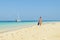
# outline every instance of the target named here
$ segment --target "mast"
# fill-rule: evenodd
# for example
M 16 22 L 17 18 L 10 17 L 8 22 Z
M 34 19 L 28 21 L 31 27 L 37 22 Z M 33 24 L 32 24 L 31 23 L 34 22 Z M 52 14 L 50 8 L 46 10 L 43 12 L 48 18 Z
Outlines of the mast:
M 20 22 L 21 20 L 19 14 L 18 12 L 16 22 Z

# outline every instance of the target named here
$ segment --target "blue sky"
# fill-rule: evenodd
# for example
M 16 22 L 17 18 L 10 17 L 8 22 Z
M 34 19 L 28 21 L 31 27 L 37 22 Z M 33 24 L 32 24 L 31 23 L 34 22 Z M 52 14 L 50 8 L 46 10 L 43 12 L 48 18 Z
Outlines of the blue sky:
M 43 20 L 60 20 L 60 0 L 0 0 L 0 20 L 14 20 L 18 17 L 16 16 L 20 16 L 20 19 L 23 20 L 38 20 L 39 17 L 42 16 Z

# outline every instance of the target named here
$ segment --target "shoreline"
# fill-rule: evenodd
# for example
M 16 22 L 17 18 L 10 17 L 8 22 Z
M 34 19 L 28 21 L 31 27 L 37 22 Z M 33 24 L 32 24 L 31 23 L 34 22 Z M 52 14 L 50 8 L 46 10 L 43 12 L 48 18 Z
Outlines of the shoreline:
M 60 22 L 46 22 L 48 23 L 44 23 L 40 26 L 36 25 L 32 25 L 29 27 L 24 27 L 20 29 L 21 28 L 17 28 L 13 30 L 10 30 L 0 33 L 0 40 L 4 39 L 5 40 L 60 40 Z
M 34 25 L 38 26 L 37 24 L 33 24 L 33 25 L 21 25 L 17 27 L 18 26 L 10 28 L 6 28 L 4 29 L 3 27 L 3 31 L 1 28 L 0 33 L 2 33 L 15 30 L 26 28 L 28 28 L 34 26 Z M 52 24 L 55 24 L 60 23 L 60 22 L 43 22 L 42 26 L 43 25 Z
M 0 33 L 2 33 L 12 31 L 19 30 L 20 29 L 32 27 L 34 25 L 25 25 L 23 26 L 19 27 L 21 26 L 16 27 L 18 26 L 10 28 L 6 28 L 4 29 L 3 27 L 3 31 L 1 28 Z

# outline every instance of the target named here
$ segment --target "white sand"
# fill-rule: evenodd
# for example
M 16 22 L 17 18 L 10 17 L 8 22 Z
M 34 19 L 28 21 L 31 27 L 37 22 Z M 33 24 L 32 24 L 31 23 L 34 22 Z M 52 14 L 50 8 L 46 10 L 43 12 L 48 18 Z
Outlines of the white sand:
M 35 25 L 31 27 L 24 28 L 11 31 L 7 31 L 7 32 L 0 33 L 0 40 L 60 40 L 60 22 L 54 22 L 52 23 L 46 23 L 41 25 L 43 26 L 39 26 Z

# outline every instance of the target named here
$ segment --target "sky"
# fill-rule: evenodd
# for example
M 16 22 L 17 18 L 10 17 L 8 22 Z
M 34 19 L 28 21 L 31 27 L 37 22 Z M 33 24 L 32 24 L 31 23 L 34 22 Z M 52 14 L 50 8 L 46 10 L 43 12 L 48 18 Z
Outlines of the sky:
M 43 20 L 60 20 L 60 0 L 0 0 L 0 20 L 16 20 L 18 17 L 18 15 L 20 19 L 23 20 L 38 20 L 40 16 L 41 16 Z

